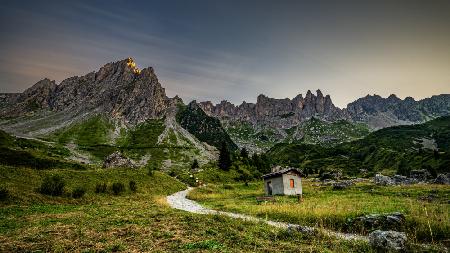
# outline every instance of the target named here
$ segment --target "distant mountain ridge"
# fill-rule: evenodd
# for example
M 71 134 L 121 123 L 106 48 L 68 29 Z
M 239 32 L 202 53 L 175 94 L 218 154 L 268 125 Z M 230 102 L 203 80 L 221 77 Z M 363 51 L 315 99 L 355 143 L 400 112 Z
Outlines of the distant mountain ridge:
M 408 97 L 403 100 L 392 94 L 387 98 L 383 98 L 377 95 L 363 97 L 347 105 L 346 111 L 354 121 L 366 123 L 373 128 L 377 129 L 395 125 L 421 123 L 438 117 L 450 115 L 450 94 L 442 94 L 416 101 L 412 97 Z
M 171 98 L 167 96 L 152 67 L 138 69 L 132 58 L 106 64 L 98 70 L 80 77 L 76 76 L 64 80 L 59 84 L 46 78 L 21 93 L 0 93 L 0 129 L 20 136 L 37 137 L 45 135 L 100 114 L 114 121 L 114 128 L 111 133 L 115 135 L 122 128 L 131 128 L 149 120 L 163 120 L 166 128 L 163 133 L 167 136 L 173 133 L 181 138 L 187 137 L 192 142 L 204 142 L 217 147 L 222 140 L 235 150 L 235 142 L 240 148 L 245 147 L 254 152 L 266 151 L 275 144 L 281 142 L 300 142 L 325 145 L 334 145 L 338 143 L 354 140 L 365 136 L 369 131 L 396 125 L 405 125 L 421 123 L 442 116 L 450 115 L 450 94 L 439 95 L 417 101 L 409 97 L 403 100 L 394 95 L 384 98 L 376 95 L 360 98 L 341 109 L 334 105 L 329 95 L 324 96 L 319 89 L 314 95 L 309 89 L 304 97 L 301 93 L 292 99 L 280 99 L 259 95 L 256 103 L 243 103 L 237 106 L 225 100 L 215 105 L 209 101 L 191 104 L 179 112 L 179 106 L 185 103 L 177 96 Z M 221 136 L 219 141 L 212 138 L 213 135 Z M 185 118 L 177 117 L 180 113 L 184 113 Z M 205 114 L 197 112 L 201 108 Z M 219 123 L 210 117 L 218 119 Z
M 256 103 L 250 103 L 244 102 L 237 106 L 225 100 L 215 105 L 208 101 L 198 103 L 199 105 L 207 114 L 221 119 L 227 121 L 246 121 L 254 125 L 259 124 L 279 128 L 290 128 L 313 117 L 330 122 L 334 122 L 340 120 L 345 120 L 368 124 L 373 129 L 377 129 L 397 125 L 422 123 L 438 117 L 450 115 L 450 94 L 442 94 L 416 101 L 412 97 L 408 97 L 403 100 L 393 94 L 386 98 L 376 95 L 368 95 L 353 102 L 348 104 L 346 108 L 340 109 L 334 105 L 329 95 L 324 96 L 320 90 L 317 90 L 317 95 L 312 94 L 310 90 L 308 90 L 304 99 L 301 93 L 292 99 L 287 98 L 283 99 L 270 98 L 262 94 L 258 96 Z
M 350 119 L 350 117 L 342 110 L 334 106 L 329 95 L 324 96 L 320 90 L 317 90 L 317 95 L 312 94 L 308 89 L 305 98 L 300 94 L 291 100 L 287 98 L 281 99 L 270 98 L 264 95 L 258 95 L 256 103 L 248 103 L 244 102 L 240 105 L 236 106 L 225 100 L 215 106 L 209 101 L 199 103 L 199 106 L 209 115 L 217 117 L 223 120 L 238 121 L 246 121 L 255 125 L 258 124 L 279 128 L 290 128 L 312 117 L 320 118 L 329 121 L 334 121 L 342 119 Z

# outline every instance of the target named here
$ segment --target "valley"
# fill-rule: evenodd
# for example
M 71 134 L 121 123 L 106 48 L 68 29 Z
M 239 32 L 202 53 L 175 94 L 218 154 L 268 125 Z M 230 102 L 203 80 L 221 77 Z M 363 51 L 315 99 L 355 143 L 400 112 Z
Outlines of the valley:
M 375 95 L 358 99 L 343 109 L 334 106 L 330 96 L 318 90 L 315 95 L 308 91 L 304 97 L 300 94 L 292 99 L 275 99 L 259 94 L 256 103 L 246 103 L 236 106 L 226 101 L 216 104 L 192 101 L 186 105 L 178 96 L 168 98 L 152 67 L 138 69 L 133 59 L 126 59 L 106 64 L 98 70 L 80 77 L 67 78 L 59 84 L 46 78 L 19 94 L 1 94 L 0 113 L 0 251 L 49 251 L 140 252 L 144 251 L 175 252 L 219 251 L 224 252 L 284 251 L 289 252 L 375 252 L 381 249 L 369 239 L 376 230 L 392 230 L 408 239 L 401 242 L 401 250 L 413 251 L 417 248 L 427 251 L 446 252 L 449 246 L 450 148 L 450 97 L 444 94 L 417 101 L 409 98 L 402 100 L 393 95 L 385 99 Z M 300 196 L 269 196 L 273 202 L 258 203 L 257 198 L 266 195 L 261 176 L 279 171 L 283 168 L 294 168 L 301 177 L 303 202 L 299 203 Z M 249 216 L 253 219 L 238 220 L 215 213 L 197 214 L 171 208 L 165 197 L 189 187 L 197 187 L 187 196 L 207 208 Z M 270 226 L 270 220 L 314 228 L 317 234 L 285 226 Z M 347 233 L 364 240 L 345 240 L 332 234 Z M 386 219 L 392 215 L 400 217 L 398 226 L 390 226 Z M 383 219 L 367 226 L 366 219 Z

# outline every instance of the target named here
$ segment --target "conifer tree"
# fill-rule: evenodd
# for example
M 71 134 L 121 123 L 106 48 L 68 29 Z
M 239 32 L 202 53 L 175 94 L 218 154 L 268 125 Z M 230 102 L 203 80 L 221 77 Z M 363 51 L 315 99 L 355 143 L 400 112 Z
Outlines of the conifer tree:
M 219 155 L 219 168 L 223 170 L 229 170 L 231 163 L 230 153 L 227 146 L 225 142 L 222 142 Z

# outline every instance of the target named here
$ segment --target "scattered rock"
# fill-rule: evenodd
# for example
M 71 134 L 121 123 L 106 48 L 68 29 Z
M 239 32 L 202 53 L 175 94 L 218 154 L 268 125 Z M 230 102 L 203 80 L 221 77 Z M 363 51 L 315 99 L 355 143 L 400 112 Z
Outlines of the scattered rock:
M 326 180 L 339 180 L 342 176 L 342 172 L 340 171 L 333 171 L 329 172 L 324 172 L 320 175 L 320 179 L 323 181 Z
M 422 169 L 418 170 L 411 170 L 410 173 L 410 177 L 420 182 L 424 182 L 431 178 L 431 174 L 426 170 Z
M 383 174 L 376 174 L 374 178 L 374 182 L 376 185 L 380 185 L 385 186 L 394 185 L 394 182 L 390 177 L 382 175 Z
M 342 181 L 336 182 L 332 184 L 333 188 L 333 190 L 340 190 L 345 189 L 349 187 L 354 185 L 354 182 L 350 180 L 346 180 Z
M 383 214 L 371 214 L 358 217 L 351 219 L 347 222 L 347 227 L 348 225 L 350 231 L 356 232 L 360 232 L 369 231 L 376 229 L 393 230 L 397 230 L 397 231 L 402 229 L 405 223 L 405 217 L 402 213 L 396 212 L 395 213 Z
M 429 195 L 423 196 L 418 197 L 418 199 L 424 201 L 431 202 L 438 197 L 438 195 L 431 193 Z
M 449 177 L 444 174 L 439 174 L 433 182 L 433 183 L 437 184 L 441 184 L 448 185 L 450 184 L 450 180 Z
M 406 176 L 399 175 L 395 175 L 392 177 L 392 181 L 393 179 L 395 185 L 402 185 L 418 183 L 418 181 L 414 179 L 406 177 Z
M 385 186 L 398 185 L 404 185 L 420 183 L 425 183 L 428 181 L 424 180 L 419 180 L 415 178 L 409 178 L 405 176 L 401 175 L 395 175 L 391 177 L 382 175 L 383 174 L 376 174 L 374 178 L 374 183 L 377 185 Z
M 377 230 L 369 234 L 369 238 L 370 244 L 373 248 L 384 251 L 401 251 L 405 250 L 407 238 L 405 233 L 401 232 L 391 231 L 385 231 Z
M 103 168 L 125 167 L 131 168 L 135 168 L 136 166 L 131 159 L 127 158 L 120 153 L 119 151 L 115 151 L 115 152 L 109 155 L 105 160 L 103 164 Z
M 315 235 L 317 231 L 312 227 L 309 227 L 292 224 L 289 224 L 287 230 L 288 233 L 297 232 L 301 233 L 302 234 L 312 236 L 310 235 Z

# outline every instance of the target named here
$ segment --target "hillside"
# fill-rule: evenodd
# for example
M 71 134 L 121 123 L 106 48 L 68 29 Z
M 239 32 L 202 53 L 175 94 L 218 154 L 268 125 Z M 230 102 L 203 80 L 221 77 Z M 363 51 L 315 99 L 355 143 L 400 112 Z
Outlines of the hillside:
M 268 150 L 278 143 L 295 143 L 316 144 L 324 146 L 334 146 L 344 142 L 347 142 L 361 138 L 369 134 L 369 130 L 365 124 L 357 123 L 353 123 L 345 120 L 341 120 L 333 122 L 329 122 L 313 117 L 293 127 L 285 129 L 279 129 L 267 126 L 252 125 L 246 121 L 226 122 L 224 126 L 233 141 L 240 147 L 244 147 L 250 151 L 260 153 Z
M 397 126 L 376 131 L 361 139 L 331 147 L 325 147 L 317 145 L 303 144 L 293 144 L 279 143 L 266 153 L 275 162 L 315 170 L 340 170 L 349 174 L 359 174 L 361 169 L 368 170 L 370 174 L 379 171 L 390 173 L 398 172 L 402 174 L 407 174 L 414 169 L 427 169 L 433 174 L 440 172 L 450 172 L 450 156 L 449 149 L 450 129 L 450 117 L 442 117 L 423 124 L 406 126 Z
M 168 98 L 151 67 L 139 70 L 131 57 L 123 60 L 106 64 L 97 71 L 84 76 L 67 78 L 58 84 L 48 79 L 40 81 L 20 94 L 2 94 L 2 101 L 0 111 L 0 128 L 10 134 L 33 139 L 45 146 L 57 146 L 63 149 L 66 155 L 60 158 L 70 163 L 99 164 L 107 156 L 115 151 L 120 151 L 140 165 L 153 164 L 159 168 L 168 169 L 183 169 L 196 159 L 202 164 L 217 158 L 212 144 L 192 129 L 188 131 L 177 123 L 176 118 L 178 108 L 183 108 L 181 98 Z M 203 128 L 212 130 L 210 140 L 217 141 L 215 129 L 221 129 L 220 122 L 213 118 L 203 124 Z M 237 148 L 222 129 L 223 138 L 233 149 Z
M 29 167 L 37 169 L 52 169 L 60 167 L 79 169 L 84 169 L 84 167 L 78 163 L 68 159 L 70 152 L 65 146 L 54 143 L 49 143 L 31 139 L 13 137 L 0 129 L 0 164 L 21 167 Z
M 126 126 L 115 120 L 109 118 L 105 115 L 99 114 L 74 123 L 49 134 L 40 137 L 44 140 L 54 142 L 66 148 L 70 151 L 70 159 L 84 163 L 95 164 L 101 163 L 107 156 L 115 151 L 120 151 L 126 156 L 134 160 L 136 164 L 143 166 L 150 164 L 163 169 L 182 169 L 188 166 L 195 159 L 199 160 L 202 164 L 214 159 L 213 151 L 200 142 L 193 136 L 188 133 L 174 122 L 176 120 L 167 118 L 163 119 L 149 119 L 134 126 Z
M 223 128 L 220 121 L 217 119 L 209 116 L 199 107 L 195 101 L 192 101 L 188 106 L 184 106 L 180 107 L 177 113 L 176 117 L 177 121 L 181 126 L 199 139 L 199 140 L 217 148 L 221 147 L 222 143 L 225 143 L 229 150 L 236 150 L 237 148 L 236 144 L 231 140 L 229 135 Z

